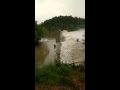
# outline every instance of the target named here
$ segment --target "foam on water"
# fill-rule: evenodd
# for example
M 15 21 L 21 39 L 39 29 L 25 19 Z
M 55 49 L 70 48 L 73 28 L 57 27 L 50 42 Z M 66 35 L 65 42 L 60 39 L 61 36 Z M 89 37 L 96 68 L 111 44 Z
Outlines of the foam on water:
M 61 43 L 60 61 L 64 63 L 70 64 L 75 63 L 83 63 L 83 62 L 85 59 L 85 53 L 83 49 L 85 49 L 85 47 L 81 42 L 77 42 L 76 38 L 77 39 L 78 37 L 80 41 L 85 38 L 82 36 L 84 35 L 84 31 L 80 31 L 68 32 L 67 30 L 63 30 L 61 33 L 61 37 L 64 37 L 64 41 L 62 42 Z

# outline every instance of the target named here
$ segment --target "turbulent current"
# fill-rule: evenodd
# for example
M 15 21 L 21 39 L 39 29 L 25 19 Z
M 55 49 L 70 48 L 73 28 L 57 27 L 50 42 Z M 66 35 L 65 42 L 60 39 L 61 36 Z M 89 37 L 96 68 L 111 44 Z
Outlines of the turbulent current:
M 60 60 L 62 63 L 73 64 L 71 63 L 79 64 L 84 62 L 85 58 L 85 46 L 86 45 L 82 44 L 82 40 L 86 38 L 83 37 L 85 30 L 80 30 L 72 32 L 68 32 L 67 30 L 63 30 L 61 33 L 61 41 L 60 56 Z

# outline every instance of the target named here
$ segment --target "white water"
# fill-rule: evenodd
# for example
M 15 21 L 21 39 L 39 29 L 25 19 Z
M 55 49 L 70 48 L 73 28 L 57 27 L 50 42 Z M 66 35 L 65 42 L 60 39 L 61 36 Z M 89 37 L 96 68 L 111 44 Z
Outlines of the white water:
M 81 40 L 85 38 L 83 36 L 85 33 L 85 29 L 81 29 L 83 30 L 71 31 L 73 32 L 68 32 L 65 30 L 62 31 L 61 36 L 65 38 L 63 39 L 66 41 L 61 42 L 61 48 L 60 61 L 64 63 L 71 64 L 74 62 L 75 63 L 83 63 L 83 62 L 85 59 L 85 52 L 83 51 L 85 48 L 85 46 L 80 42 L 76 42 L 78 41 L 75 39 L 79 38 L 80 41 L 83 41 Z
M 40 42 L 47 42 L 49 40 L 46 38 L 40 38 L 42 39 L 38 41 Z
M 80 40 L 84 39 L 83 35 L 85 34 L 85 29 L 81 29 L 81 30 L 69 32 L 70 35 L 71 33 L 73 37 L 78 38 L 80 39 L 78 40 Z

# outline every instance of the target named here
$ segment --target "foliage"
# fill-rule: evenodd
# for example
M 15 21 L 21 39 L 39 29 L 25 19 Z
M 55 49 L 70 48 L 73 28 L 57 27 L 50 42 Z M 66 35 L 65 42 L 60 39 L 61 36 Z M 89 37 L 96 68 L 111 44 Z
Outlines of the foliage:
M 35 82 L 38 83 L 43 83 L 41 84 L 45 83 L 43 84 L 54 85 L 71 85 L 69 86 L 73 85 L 73 82 L 69 79 L 65 77 L 70 76 L 70 78 L 73 73 L 72 68 L 69 67 L 63 64 L 58 67 L 58 66 L 51 64 L 48 65 L 42 67 L 44 68 L 40 69 L 38 69 L 40 68 L 36 69 L 35 74 Z
M 41 68 L 37 68 L 35 71 L 35 83 L 38 84 L 51 85 L 55 86 L 53 85 L 64 86 L 68 86 L 75 87 L 74 78 L 73 79 L 74 73 L 74 71 L 79 70 L 80 67 L 81 69 L 81 65 L 76 66 L 72 67 L 74 66 L 70 67 L 69 65 L 61 63 L 58 67 L 56 64 L 49 63 L 51 64 L 45 65 Z M 80 80 L 84 82 L 85 80 L 85 72 L 80 71 L 78 74 Z
M 46 36 L 47 35 L 47 31 L 44 26 L 43 28 L 42 26 L 37 24 L 37 21 L 35 21 L 35 45 L 39 43 L 39 41 L 41 38 Z
M 85 82 L 85 72 L 82 72 L 79 74 L 81 81 Z
M 73 63 L 72 65 L 64 64 L 60 62 L 60 51 L 58 50 L 57 49 L 56 54 L 57 55 L 55 59 L 55 64 L 49 63 L 51 64 L 45 65 L 41 68 L 38 68 L 36 64 L 35 75 L 35 83 L 37 84 L 48 85 L 48 86 L 50 85 L 57 86 L 55 85 L 60 86 L 68 86 L 77 88 L 76 84 L 75 84 L 73 76 L 74 76 L 74 71 L 80 71 L 78 74 L 79 79 L 84 82 L 85 80 L 85 73 L 84 75 L 85 68 L 83 64 L 77 65 L 77 66 Z
M 77 29 L 81 28 L 85 28 L 85 19 L 76 17 L 68 16 L 57 16 L 59 17 L 56 16 L 51 19 L 49 19 L 41 23 L 40 25 L 44 27 L 48 30 L 50 31 L 59 30 L 65 30 L 65 29 L 69 31 L 77 30 Z

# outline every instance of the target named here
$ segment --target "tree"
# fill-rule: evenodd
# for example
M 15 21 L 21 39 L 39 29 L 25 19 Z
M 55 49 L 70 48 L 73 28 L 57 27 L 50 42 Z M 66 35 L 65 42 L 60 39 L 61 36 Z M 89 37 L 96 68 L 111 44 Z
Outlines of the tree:
M 59 29 L 57 28 L 64 29 L 72 30 L 72 31 L 80 28 L 84 28 L 85 26 L 85 19 L 80 18 L 76 17 L 68 16 L 63 16 L 59 15 L 61 16 L 56 16 L 51 19 L 49 19 L 40 24 L 40 25 L 44 27 L 49 31 L 53 31 Z
M 47 31 L 44 26 L 43 28 L 42 26 L 41 30 L 42 34 L 41 37 L 45 37 L 47 35 Z
M 47 34 L 47 29 L 46 31 L 45 27 L 43 27 L 37 24 L 37 21 L 35 21 L 35 45 L 39 44 L 39 40 L 43 37 L 45 37 Z

